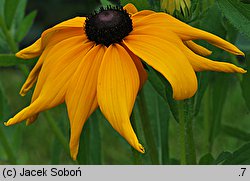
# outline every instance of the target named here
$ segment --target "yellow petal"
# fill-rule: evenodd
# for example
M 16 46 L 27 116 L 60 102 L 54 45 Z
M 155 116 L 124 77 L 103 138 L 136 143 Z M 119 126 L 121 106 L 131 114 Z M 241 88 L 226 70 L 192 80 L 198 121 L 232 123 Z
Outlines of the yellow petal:
M 173 91 L 173 99 L 180 100 L 192 97 L 195 93 L 197 89 L 197 81 L 196 76 L 192 67 L 185 56 L 183 54 L 175 45 L 168 42 L 162 39 L 153 36 L 141 35 L 130 35 L 125 38 L 124 42 L 129 49 L 135 54 L 145 61 L 149 65 L 153 67 L 154 69 L 158 71 L 168 80 L 172 87 Z
M 138 151 L 143 153 L 144 149 L 138 141 L 130 122 L 129 118 L 136 98 L 139 87 L 139 76 L 133 61 L 129 55 L 123 47 L 118 44 L 114 44 L 109 46 L 104 56 L 99 73 L 98 77 L 97 94 L 98 103 L 102 112 L 115 130 L 121 134 L 128 142 L 132 146 Z
M 41 44 L 41 39 L 40 37 L 37 41 L 30 46 L 26 48 L 25 48 L 20 51 L 16 53 L 16 56 L 23 59 L 30 59 L 38 56 L 42 53 Z
M 98 74 L 102 59 L 106 49 L 103 45 L 98 45 L 91 49 L 87 54 L 81 62 L 78 67 L 70 82 L 66 95 L 66 103 L 68 111 L 70 122 L 71 131 L 70 140 L 70 150 L 72 158 L 76 160 L 78 152 L 80 136 L 82 131 L 83 126 L 88 118 L 97 107 L 98 106 L 96 97 L 97 91 L 97 82 Z
M 81 36 L 85 39 L 87 39 L 86 35 L 83 29 L 84 28 L 65 28 L 67 29 L 62 29 L 49 32 L 47 32 L 45 31 L 42 35 L 42 49 L 54 46 L 55 45 L 61 41 L 77 36 Z
M 185 54 L 195 71 L 213 71 L 231 73 L 246 73 L 246 71 L 245 70 L 230 63 L 224 62 L 213 61 L 204 57 L 198 55 L 193 52 L 189 49 L 183 45 L 180 48 L 184 54 Z
M 184 41 L 184 44 L 193 51 L 193 52 L 202 56 L 208 56 L 212 54 L 212 51 L 209 50 L 204 47 L 201 46 L 190 40 L 188 41 Z
M 125 10 L 130 14 L 133 14 L 138 12 L 137 8 L 131 3 L 126 4 L 123 8 Z
M 84 43 L 81 38 L 72 38 L 61 42 L 54 47 L 47 56 L 47 58 L 45 59 L 39 75 L 37 83 L 30 106 L 26 107 L 7 122 L 6 125 L 10 125 L 18 123 L 24 120 L 34 116 L 36 117 L 39 112 L 49 109 L 63 102 L 66 91 L 67 90 L 69 81 L 79 64 L 82 59 L 88 51 L 93 45 L 93 43 Z M 30 125 L 30 122 L 26 123 Z
M 25 96 L 27 92 L 31 89 L 37 80 L 39 74 L 44 61 L 44 58 L 45 60 L 48 52 L 49 51 L 44 51 L 34 67 L 31 71 L 28 77 L 22 87 L 20 91 L 20 95 L 23 96 Z
M 217 36 L 202 30 L 192 27 L 165 13 L 153 13 L 153 14 L 146 16 L 142 18 L 137 18 L 133 21 L 134 25 L 134 27 L 145 26 L 151 26 L 156 25 L 171 31 L 175 33 L 184 41 L 199 39 L 203 39 L 216 46 L 227 51 L 236 55 L 244 55 L 244 53 L 237 48 L 237 47 L 230 43 Z M 133 20 L 134 16 L 132 16 Z
M 143 10 L 141 11 L 140 11 L 136 13 L 131 16 L 132 17 L 133 25 L 134 27 L 134 23 L 136 23 L 138 21 L 142 21 L 140 20 L 146 16 L 153 14 L 155 14 L 155 12 L 151 10 Z
M 78 36 L 82 35 L 82 36 L 86 37 L 84 30 L 84 26 L 85 18 L 83 17 L 77 17 L 63 22 L 51 28 L 50 28 L 43 32 L 41 38 L 40 38 L 34 43 L 30 46 L 22 50 L 17 53 L 16 54 L 17 57 L 25 59 L 30 59 L 38 56 L 42 54 L 43 49 L 47 46 L 53 46 L 57 43 L 61 41 L 74 36 Z
M 148 77 L 146 70 L 145 70 L 143 65 L 139 57 L 137 56 L 132 52 L 124 45 L 123 46 L 125 49 L 129 54 L 132 59 L 133 60 L 139 74 L 140 84 L 140 89 L 142 88 Z
M 184 45 L 180 38 L 174 33 L 170 31 L 164 29 L 164 28 L 156 26 L 157 25 L 154 25 L 150 26 L 143 26 L 135 27 L 131 35 L 137 36 L 140 35 L 148 35 L 158 37 L 162 39 L 166 40 L 176 45 L 188 59 L 195 71 L 202 71 L 207 70 L 225 72 L 232 72 L 245 73 L 246 71 L 232 64 L 224 62 L 219 62 L 213 61 L 197 55 Z

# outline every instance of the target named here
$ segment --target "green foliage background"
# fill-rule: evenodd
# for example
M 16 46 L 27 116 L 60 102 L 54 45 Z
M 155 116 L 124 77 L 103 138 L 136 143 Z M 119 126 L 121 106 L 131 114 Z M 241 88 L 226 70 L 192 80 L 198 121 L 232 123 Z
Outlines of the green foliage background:
M 181 102 L 174 101 L 171 97 L 171 90 L 167 82 L 155 71 L 149 67 L 149 79 L 139 94 L 131 118 L 133 126 L 138 136 L 146 149 L 146 153 L 142 155 L 133 150 L 122 137 L 115 132 L 98 110 L 91 116 L 84 128 L 81 138 L 81 143 L 78 159 L 75 163 L 70 159 L 68 147 L 69 135 L 69 122 L 65 105 L 61 105 L 51 110 L 42 113 L 34 124 L 27 126 L 23 123 L 6 128 L 3 123 L 23 108 L 29 104 L 32 91 L 25 97 L 19 96 L 19 91 L 29 72 L 37 60 L 22 60 L 15 57 L 14 53 L 34 42 L 45 29 L 67 19 L 77 16 L 83 16 L 91 12 L 102 4 L 106 5 L 110 3 L 117 4 L 119 1 L 77 0 L 73 1 L 65 0 L 36 1 L 20 0 L 0 0 L 0 132 L 0 164 L 7 164 L 215 164 L 250 164 L 250 72 L 243 75 L 211 72 L 198 73 L 199 83 L 199 88 L 197 93 L 192 99 Z M 189 16 L 185 17 L 176 11 L 175 16 L 191 25 L 215 34 L 236 45 L 246 53 L 246 57 L 237 57 L 211 46 L 203 41 L 197 41 L 214 52 L 210 59 L 232 62 L 250 71 L 250 4 L 236 0 L 193 0 Z M 121 0 L 122 5 L 132 1 L 140 10 L 145 9 L 159 10 L 159 1 L 148 0 Z M 182 128 L 187 130 L 184 135 L 185 146 L 181 142 L 183 137 Z

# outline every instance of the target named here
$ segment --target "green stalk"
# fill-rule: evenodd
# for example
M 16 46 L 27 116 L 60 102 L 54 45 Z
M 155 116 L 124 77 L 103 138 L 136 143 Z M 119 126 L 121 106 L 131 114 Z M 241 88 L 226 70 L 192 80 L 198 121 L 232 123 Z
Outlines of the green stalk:
M 55 122 L 55 121 L 49 112 L 45 111 L 47 112 L 44 112 L 44 115 L 51 129 L 59 141 L 62 145 L 65 151 L 65 152 L 69 153 L 69 150 L 68 143 L 61 131 L 58 126 Z
M 180 101 L 178 105 L 179 117 L 179 121 L 180 137 L 180 149 L 181 147 L 180 154 L 180 161 L 181 165 L 185 165 L 187 164 L 186 159 L 186 143 L 185 136 L 186 138 L 186 133 L 185 128 L 186 130 L 185 124 L 184 107 L 184 102 L 182 101 Z
M 157 165 L 155 164 L 159 164 L 158 153 L 156 145 L 154 138 L 153 131 L 151 128 L 148 112 L 146 105 L 147 105 L 146 101 L 146 97 L 143 89 L 142 89 L 139 95 L 138 100 L 139 112 L 141 119 L 141 120 L 143 123 L 143 129 L 145 137 L 147 144 L 150 148 L 149 153 L 151 160 L 152 164 Z
M 185 100 L 183 101 L 179 101 L 178 108 L 179 106 L 179 115 L 180 123 L 179 121 L 180 130 L 180 134 L 181 154 L 181 164 L 183 165 L 188 164 L 192 164 L 192 165 L 196 164 L 196 155 L 195 144 L 193 134 L 193 121 L 192 114 L 189 103 L 189 100 Z

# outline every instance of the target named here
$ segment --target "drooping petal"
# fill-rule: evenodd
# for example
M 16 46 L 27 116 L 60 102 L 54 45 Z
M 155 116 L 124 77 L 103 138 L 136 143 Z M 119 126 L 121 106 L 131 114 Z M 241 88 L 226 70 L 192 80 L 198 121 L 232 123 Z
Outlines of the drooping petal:
M 212 54 L 212 51 L 209 50 L 204 47 L 201 47 L 203 46 L 197 44 L 194 42 L 190 40 L 188 41 L 184 41 L 184 44 L 193 51 L 193 52 L 202 56 L 208 56 Z
M 88 51 L 93 45 L 93 43 L 84 43 L 81 38 L 76 37 L 74 38 L 65 40 L 55 46 L 53 50 L 48 54 L 46 59 L 45 59 L 38 78 L 37 84 L 35 90 L 33 94 L 32 103 L 17 114 L 6 123 L 6 125 L 10 125 L 18 123 L 24 120 L 34 116 L 40 112 L 53 107 L 63 102 L 66 91 L 68 87 L 69 80 L 70 80 L 80 62 Z M 30 125 L 30 122 L 26 123 Z
M 101 64 L 104 53 L 107 48 L 101 45 L 97 45 L 89 51 L 79 65 L 76 71 L 69 84 L 65 99 L 68 111 L 70 122 L 71 131 L 70 140 L 70 150 L 72 158 L 76 160 L 78 152 L 80 136 L 84 125 L 87 119 L 98 106 L 96 97 L 97 91 L 97 81 L 99 69 Z
M 237 48 L 237 47 L 230 43 L 217 36 L 202 30 L 192 27 L 189 25 L 184 23 L 173 17 L 172 16 L 165 13 L 153 13 L 151 14 L 142 18 L 136 18 L 132 16 L 134 27 L 144 26 L 148 26 L 157 25 L 162 27 L 175 33 L 184 41 L 199 39 L 201 39 L 205 40 L 214 45 L 231 53 L 237 55 L 244 55 L 244 53 Z
M 231 73 L 246 73 L 246 71 L 245 70 L 230 63 L 224 62 L 213 61 L 204 57 L 198 55 L 193 52 L 184 45 L 180 47 L 180 48 L 184 54 L 185 54 L 195 71 L 213 71 Z
M 126 4 L 123 8 L 125 10 L 130 14 L 133 14 L 138 12 L 137 8 L 131 3 Z
M 29 59 L 34 58 L 38 56 L 42 53 L 41 44 L 41 39 L 40 37 L 37 41 L 28 47 L 23 49 L 20 51 L 16 53 L 16 56 L 23 59 Z
M 162 39 L 153 36 L 141 35 L 130 35 L 125 38 L 124 42 L 129 49 L 135 54 L 145 61 L 148 65 L 152 66 L 155 70 L 159 71 L 169 82 L 171 84 L 173 91 L 173 99 L 180 100 L 192 97 L 195 93 L 197 89 L 197 81 L 196 76 L 192 67 L 187 59 L 179 49 L 179 48 L 172 44 Z
M 31 71 L 28 77 L 22 87 L 19 94 L 22 96 L 25 96 L 27 92 L 31 89 L 37 80 L 39 74 L 44 61 L 44 59 L 46 59 L 48 51 L 45 50 L 42 54 L 41 56 L 34 67 Z
M 42 54 L 43 49 L 47 46 L 53 46 L 57 43 L 68 38 L 81 35 L 86 38 L 85 32 L 84 31 L 84 27 L 85 17 L 77 17 L 63 22 L 53 27 L 48 29 L 42 33 L 41 38 L 40 38 L 34 43 L 30 46 L 22 50 L 17 53 L 16 54 L 17 57 L 25 59 L 30 59 L 38 56 Z
M 128 142 L 132 146 L 138 151 L 143 153 L 144 149 L 138 140 L 132 127 L 129 119 L 137 94 L 139 87 L 139 78 L 137 70 L 135 65 L 133 61 L 129 55 L 123 47 L 118 44 L 114 44 L 109 46 L 104 56 L 99 73 L 98 77 L 97 94 L 98 103 L 102 112 L 115 130 L 121 134 Z
M 182 40 L 174 33 L 156 25 L 152 25 L 151 27 L 147 26 L 145 26 L 135 27 L 133 32 L 130 34 L 135 36 L 142 35 L 148 35 L 157 37 L 168 41 L 176 45 L 182 52 L 187 58 L 194 69 L 196 71 L 203 71 L 207 70 L 223 72 L 232 72 L 245 73 L 246 71 L 232 64 L 224 62 L 221 62 L 213 61 L 197 55 L 183 44 Z

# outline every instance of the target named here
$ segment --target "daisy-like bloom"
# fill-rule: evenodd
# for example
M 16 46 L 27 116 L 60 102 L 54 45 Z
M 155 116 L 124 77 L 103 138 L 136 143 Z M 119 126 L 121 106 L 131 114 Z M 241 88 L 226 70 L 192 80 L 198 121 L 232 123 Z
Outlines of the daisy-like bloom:
M 191 6 L 191 1 L 189 0 L 161 0 L 161 9 L 164 10 L 168 13 L 172 15 L 175 11 L 182 12 L 185 17 L 186 15 L 186 14 L 189 10 Z
M 99 12 L 87 17 L 77 17 L 63 22 L 43 32 L 40 39 L 30 46 L 18 52 L 15 56 L 25 59 L 29 59 L 40 56 L 38 61 L 30 73 L 20 92 L 23 97 L 36 82 L 36 85 L 30 105 L 19 112 L 5 124 L 9 126 L 27 120 L 27 126 L 35 121 L 39 113 L 65 102 L 67 107 L 71 127 L 70 146 L 71 155 L 73 159 L 77 158 L 80 134 L 87 119 L 98 107 L 115 130 L 126 139 L 128 143 L 140 152 L 144 153 L 144 148 L 139 142 L 130 122 L 130 117 L 137 94 L 139 90 L 147 79 L 147 73 L 144 69 L 141 60 L 162 74 L 172 86 L 174 99 L 180 100 L 192 97 L 197 89 L 197 80 L 195 71 L 211 70 L 215 71 L 244 73 L 244 70 L 230 63 L 213 61 L 199 55 L 210 55 L 210 51 L 191 41 L 195 39 L 204 39 L 216 46 L 237 55 L 244 55 L 238 48 L 226 41 L 212 34 L 192 27 L 180 21 L 165 13 L 157 13 L 153 11 L 144 10 L 139 12 L 131 3 L 123 7 L 113 7 L 101 8 Z

